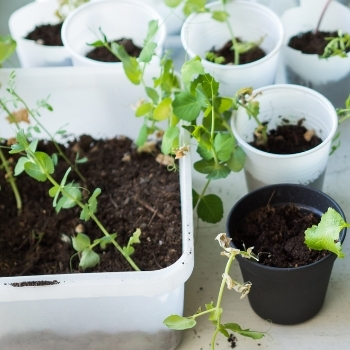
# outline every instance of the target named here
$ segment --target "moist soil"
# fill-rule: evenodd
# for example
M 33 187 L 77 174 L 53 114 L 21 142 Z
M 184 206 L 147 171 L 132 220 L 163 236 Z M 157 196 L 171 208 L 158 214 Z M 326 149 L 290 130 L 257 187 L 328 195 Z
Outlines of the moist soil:
M 105 47 L 97 47 L 92 50 L 86 54 L 86 57 L 97 61 L 106 62 L 120 62 L 120 60 L 112 53 Z M 136 57 L 138 57 L 142 49 L 142 48 L 135 45 L 131 39 L 127 39 L 123 38 L 118 40 L 112 41 L 119 44 L 120 45 L 124 46 L 125 49 L 129 56 Z M 112 42 L 109 42 L 109 46 L 110 46 Z
M 214 46 L 209 52 L 215 53 L 214 54 L 218 57 L 224 57 L 225 61 L 221 63 L 223 65 L 234 64 L 234 50 L 231 49 L 233 45 L 232 41 L 230 39 L 223 47 L 217 50 L 216 50 Z M 266 54 L 264 50 L 263 50 L 259 47 L 255 47 L 244 53 L 240 54 L 240 60 L 239 65 L 241 65 L 254 62 L 266 56 Z M 236 39 L 240 42 L 241 42 L 241 39 Z
M 269 130 L 267 134 L 267 143 L 262 145 L 260 139 L 254 134 L 254 141 L 249 144 L 262 151 L 275 154 L 293 154 L 307 151 L 319 145 L 323 141 L 311 130 L 307 130 L 302 124 L 304 120 L 302 119 L 295 125 L 289 124 L 288 119 L 282 119 L 284 124 L 280 125 L 275 129 Z
M 326 46 L 330 42 L 324 38 L 333 37 L 338 37 L 338 32 L 327 32 L 319 31 L 316 33 L 309 31 L 307 32 L 301 33 L 291 38 L 288 43 L 288 46 L 303 53 L 308 54 L 313 54 L 322 55 Z
M 165 166 L 155 161 L 156 150 L 152 153 L 139 153 L 130 139 L 123 137 L 107 140 L 96 140 L 85 134 L 77 140 L 68 142 L 66 146 L 61 146 L 69 158 L 74 161 L 78 151 L 80 158 L 87 157 L 89 161 L 79 165 L 79 170 L 87 178 L 85 182 L 81 181 L 73 170 L 70 174 L 70 180 L 77 182 L 84 188 L 83 195 L 85 201 L 98 186 L 102 192 L 98 198 L 98 210 L 96 215 L 109 232 L 118 234 L 117 240 L 120 245 L 126 246 L 130 236 L 137 228 L 141 228 L 140 244 L 135 245 L 135 253 L 131 256 L 141 270 L 157 270 L 173 264 L 182 255 L 182 233 L 179 182 L 178 172 L 169 172 Z M 81 224 L 92 241 L 103 236 L 92 220 L 86 222 L 79 219 L 81 208 L 62 209 L 57 215 L 52 207 L 52 199 L 48 194 L 50 184 L 36 181 L 25 174 L 18 175 L 16 182 L 22 196 L 23 210 L 18 214 L 11 188 L 4 178 L 4 173 L 0 169 L 0 276 L 40 275 L 70 273 L 69 261 L 74 252 L 69 238 L 74 236 L 77 225 Z M 85 272 L 131 271 L 132 269 L 110 243 L 103 252 L 99 247 L 95 251 L 100 254 L 101 260 L 98 266 Z M 64 161 L 59 160 L 53 177 L 60 183 L 68 167 Z M 51 154 L 57 151 L 50 142 L 41 142 L 37 149 Z M 73 260 L 73 273 L 83 272 L 78 267 L 79 261 L 77 255 Z
M 48 24 L 37 26 L 36 26 L 34 30 L 32 32 L 28 33 L 25 39 L 34 40 L 36 43 L 47 46 L 63 46 L 63 43 L 61 37 L 61 30 L 63 23 L 63 22 L 54 25 Z
M 253 252 L 259 255 L 259 263 L 272 267 L 289 268 L 304 266 L 321 259 L 330 253 L 326 251 L 321 251 L 311 250 L 304 244 L 305 236 L 304 232 L 308 228 L 319 223 L 320 218 L 313 213 L 302 210 L 293 204 L 287 204 L 277 207 L 267 205 L 256 210 L 247 215 L 242 221 L 236 230 L 233 235 L 233 241 L 235 245 L 241 249 L 250 247 L 254 247 Z

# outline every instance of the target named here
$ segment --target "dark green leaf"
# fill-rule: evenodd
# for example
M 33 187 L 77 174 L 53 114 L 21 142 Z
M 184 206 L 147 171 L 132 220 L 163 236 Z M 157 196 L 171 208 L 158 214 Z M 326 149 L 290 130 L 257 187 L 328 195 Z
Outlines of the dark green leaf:
M 199 218 L 205 222 L 212 223 L 212 224 L 217 223 L 223 218 L 223 204 L 221 200 L 218 196 L 213 194 L 209 194 L 200 199 L 197 209 L 197 214 Z

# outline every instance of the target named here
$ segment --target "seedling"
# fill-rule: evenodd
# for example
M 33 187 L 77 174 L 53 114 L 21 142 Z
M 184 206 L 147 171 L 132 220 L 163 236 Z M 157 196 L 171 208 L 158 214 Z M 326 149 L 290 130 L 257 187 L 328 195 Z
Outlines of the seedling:
M 16 41 L 9 36 L 1 36 L 0 34 L 0 68 L 1 68 L 3 63 L 13 54 L 16 48 Z
M 232 248 L 230 244 L 231 238 L 226 237 L 226 233 L 221 233 L 215 238 L 219 243 L 220 247 L 225 250 L 220 254 L 228 258 L 222 278 L 216 304 L 212 302 L 205 304 L 205 308 L 204 312 L 201 307 L 191 316 L 184 317 L 179 315 L 172 315 L 166 318 L 163 322 L 168 328 L 176 330 L 183 330 L 193 328 L 196 324 L 196 318 L 205 315 L 209 315 L 209 319 L 215 326 L 211 341 L 211 350 L 215 349 L 217 334 L 222 333 L 226 338 L 230 338 L 230 332 L 234 332 L 244 336 L 256 339 L 261 339 L 267 332 L 259 332 L 248 329 L 243 329 L 236 323 L 221 323 L 222 314 L 224 310 L 221 305 L 225 285 L 230 291 L 232 289 L 241 294 L 241 299 L 245 297 L 249 292 L 252 285 L 249 281 L 242 284 L 232 279 L 229 275 L 231 266 L 237 255 L 240 255 L 245 258 L 259 260 L 252 252 L 252 248 L 248 248 L 247 251 L 241 251 L 235 248 Z

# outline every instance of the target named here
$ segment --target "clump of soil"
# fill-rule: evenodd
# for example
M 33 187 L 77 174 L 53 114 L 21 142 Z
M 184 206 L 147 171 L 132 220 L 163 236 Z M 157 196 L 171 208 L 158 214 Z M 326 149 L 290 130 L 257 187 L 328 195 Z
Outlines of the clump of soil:
M 221 64 L 223 65 L 234 64 L 234 51 L 232 48 L 233 45 L 232 40 L 229 40 L 223 47 L 217 50 L 216 50 L 214 46 L 209 52 L 210 52 L 214 53 L 216 57 L 222 57 L 225 59 L 224 60 Z M 241 65 L 254 62 L 266 56 L 266 54 L 264 50 L 263 50 L 258 46 L 257 46 L 244 53 L 240 54 L 240 58 L 239 63 Z M 239 39 L 237 39 L 238 42 L 243 42 Z
M 110 233 L 117 233 L 117 241 L 125 247 L 130 237 L 137 228 L 141 229 L 141 244 L 135 245 L 135 253 L 131 256 L 141 270 L 157 270 L 173 264 L 182 255 L 182 233 L 179 182 L 178 172 L 169 172 L 166 167 L 155 161 L 155 154 L 159 152 L 158 148 L 153 154 L 138 153 L 131 139 L 123 137 L 107 140 L 97 140 L 85 135 L 62 148 L 73 163 L 78 151 L 80 158 L 87 157 L 89 161 L 79 165 L 79 169 L 87 179 L 83 183 L 72 170 L 70 180 L 89 190 L 83 190 L 84 202 L 98 186 L 102 192 L 98 198 L 98 210 L 96 215 Z M 48 192 L 51 186 L 48 182 L 38 182 L 24 173 L 15 178 L 22 196 L 23 204 L 23 211 L 18 215 L 12 191 L 5 179 L 3 170 L 0 170 L 0 257 L 0 276 L 14 276 L 70 273 L 69 262 L 71 257 L 75 252 L 68 237 L 75 235 L 75 229 L 80 223 L 92 241 L 103 236 L 92 220 L 86 222 L 79 219 L 81 208 L 62 209 L 57 215 L 52 206 L 53 198 L 49 197 Z M 101 262 L 92 272 L 128 271 L 133 270 L 110 243 L 104 251 L 99 248 L 95 251 L 100 254 Z M 69 166 L 60 158 L 54 174 L 56 181 L 60 182 Z M 37 149 L 51 154 L 56 151 L 51 142 L 41 142 Z M 73 272 L 83 272 L 78 268 L 79 260 L 76 256 L 73 260 Z
M 275 129 L 269 130 L 267 134 L 267 143 L 262 145 L 260 137 L 254 136 L 254 141 L 249 144 L 262 151 L 275 154 L 293 154 L 307 151 L 317 146 L 322 143 L 322 140 L 315 134 L 313 130 L 307 130 L 302 124 L 304 120 L 302 119 L 295 125 L 291 125 L 288 120 L 284 119 L 284 124 L 280 125 Z
M 50 24 L 46 24 L 34 27 L 36 28 L 32 31 L 33 32 L 28 33 L 25 39 L 34 40 L 36 43 L 47 46 L 63 46 L 63 43 L 61 37 L 61 30 L 63 23 L 64 22 L 53 25 Z
M 323 251 L 310 250 L 304 243 L 305 237 L 304 231 L 310 227 L 319 223 L 320 218 L 313 213 L 302 210 L 293 204 L 288 204 L 276 207 L 268 205 L 252 212 L 244 218 L 233 234 L 233 241 L 236 246 L 242 249 L 250 247 L 254 247 L 253 252 L 259 255 L 259 263 L 272 267 L 289 268 L 303 266 L 312 263 L 325 257 L 329 252 Z
M 338 37 L 338 32 L 327 32 L 319 31 L 315 34 L 312 30 L 307 32 L 301 33 L 291 38 L 288 43 L 288 46 L 303 53 L 308 54 L 313 54 L 322 55 L 326 46 L 330 42 L 325 38 L 334 37 Z
M 120 60 L 112 53 L 105 47 L 97 47 L 92 50 L 86 54 L 86 57 L 97 61 L 106 62 L 120 62 Z M 127 39 L 123 38 L 118 40 L 112 41 L 119 44 L 120 45 L 124 46 L 125 49 L 128 54 L 133 57 L 137 57 L 139 56 L 142 49 L 142 48 L 135 45 L 131 39 Z M 112 42 L 109 42 L 110 46 Z

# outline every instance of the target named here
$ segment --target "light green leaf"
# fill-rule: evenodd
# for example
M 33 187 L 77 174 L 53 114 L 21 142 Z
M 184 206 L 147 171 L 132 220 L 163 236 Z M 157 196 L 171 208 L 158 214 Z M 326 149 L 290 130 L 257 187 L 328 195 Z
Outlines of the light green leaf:
M 226 323 L 228 324 L 223 324 L 223 327 L 226 329 L 230 330 L 239 334 L 243 336 L 249 337 L 255 339 L 255 340 L 263 338 L 265 334 L 261 332 L 251 331 L 250 329 L 246 329 L 244 331 L 238 324 L 234 323 Z
M 217 322 L 219 318 L 223 311 L 223 309 L 221 308 L 217 309 L 213 309 L 215 310 L 209 315 L 209 320 L 212 321 Z
M 86 234 L 79 232 L 76 237 L 72 237 L 72 245 L 74 249 L 78 252 L 81 252 L 87 248 L 91 245 L 91 243 L 90 239 Z
M 23 172 L 24 171 L 24 167 L 27 162 L 31 162 L 30 161 L 27 157 L 20 157 L 17 162 L 14 171 L 14 175 L 17 176 Z
M 206 0 L 186 0 L 184 7 L 184 14 L 187 16 L 191 14 L 192 13 L 197 13 L 206 12 L 205 6 L 206 4 Z
M 29 149 L 33 152 L 35 152 L 37 147 L 38 141 L 38 139 L 34 139 L 28 146 Z
M 90 212 L 88 204 L 85 203 L 82 210 L 80 214 L 80 220 L 88 221 L 90 218 Z
M 101 249 L 105 250 L 108 243 L 109 245 L 117 236 L 117 234 L 115 233 L 108 236 L 105 236 L 99 239 L 94 241 L 94 243 L 96 243 L 100 244 L 101 248 Z
M 24 165 L 24 169 L 27 174 L 31 177 L 39 181 L 43 182 L 47 180 L 47 176 L 37 164 L 29 162 L 26 162 Z
M 242 170 L 244 166 L 246 158 L 246 155 L 241 147 L 237 146 L 234 151 L 235 152 L 231 153 L 230 159 L 227 161 L 227 165 L 230 170 L 234 172 L 238 172 Z
M 173 102 L 173 111 L 176 116 L 180 119 L 190 122 L 195 120 L 198 116 L 201 110 L 201 106 L 198 102 L 196 98 L 196 97 L 185 91 L 182 91 L 182 92 L 176 95 Z
M 213 11 L 212 14 L 212 18 L 220 22 L 225 22 L 229 15 L 227 12 L 223 11 Z
M 171 118 L 173 112 L 172 103 L 172 99 L 169 97 L 167 97 L 162 100 L 155 109 L 153 113 L 153 118 L 158 121 L 166 120 Z
M 135 144 L 138 146 L 142 146 L 147 141 L 148 133 L 148 129 L 146 124 L 143 124 L 140 129 L 139 132 L 137 139 L 135 140 Z
M 91 249 L 87 249 L 83 251 L 81 255 L 80 260 L 79 266 L 84 270 L 95 266 L 99 263 L 100 259 L 99 255 L 92 250 Z
M 145 87 L 145 92 L 146 90 L 147 95 L 152 101 L 154 104 L 158 104 L 159 98 L 159 96 L 156 90 L 152 88 L 149 87 Z
M 202 84 L 198 84 L 196 88 L 196 99 L 197 99 L 199 104 L 204 108 L 206 108 L 210 106 L 210 102 L 207 96 L 205 90 L 204 92 L 203 86 Z
M 58 185 L 54 185 L 56 186 L 51 187 L 49 191 L 49 196 L 53 198 L 53 196 L 54 198 L 59 190 L 60 192 L 60 186 Z
M 152 109 L 153 108 L 153 104 L 151 103 L 143 103 L 136 109 L 135 114 L 136 117 L 140 117 L 145 115 L 149 113 Z
M 151 41 L 157 32 L 158 30 L 158 20 L 150 20 L 148 24 L 148 29 L 147 34 L 145 40 L 145 44 Z
M 183 0 L 164 0 L 164 2 L 167 6 L 172 7 L 173 7 L 173 8 L 178 6 Z
M 143 62 L 146 63 L 150 62 L 152 58 L 155 53 L 155 48 L 156 50 L 157 44 L 154 42 L 148 42 L 147 45 L 146 43 L 140 53 L 139 58 L 139 62 Z
M 101 193 L 101 189 L 100 188 L 96 188 L 91 196 L 88 201 L 89 205 L 89 208 L 91 213 L 95 213 L 97 211 L 97 207 L 98 203 L 97 198 L 100 194 Z
M 235 142 L 231 135 L 227 133 L 226 134 L 220 133 L 218 133 L 215 138 L 214 141 L 214 148 L 218 157 L 220 161 L 228 161 L 233 151 Z
M 170 329 L 179 330 L 183 330 L 192 328 L 196 325 L 196 321 L 192 318 L 184 317 L 177 315 L 172 315 L 168 317 L 162 322 Z
M 2 63 L 10 57 L 14 52 L 16 48 L 16 41 L 9 36 L 0 36 L 0 68 L 2 64 Z
M 184 63 L 181 69 L 181 75 L 183 83 L 186 87 L 188 87 L 193 78 L 198 75 L 203 74 L 204 74 L 204 68 L 201 62 L 200 56 L 199 58 L 198 56 Z
M 161 152 L 164 154 L 170 154 L 173 148 L 174 139 L 175 141 L 178 137 L 180 132 L 178 128 L 173 126 L 169 126 L 165 131 L 163 135 L 161 147 Z
M 340 258 L 346 257 L 342 250 L 341 243 L 339 240 L 339 234 L 342 229 L 350 226 L 343 219 L 341 215 L 332 208 L 328 208 L 327 212 L 322 215 L 320 221 L 318 225 L 314 225 L 310 228 L 305 231 L 305 243 L 309 248 L 317 250 L 327 250 L 336 254 Z
M 205 222 L 211 223 L 213 224 L 219 222 L 223 217 L 223 204 L 219 196 L 213 194 L 209 194 L 201 198 L 198 204 L 197 210 L 197 214 L 199 218 Z
M 54 165 L 52 160 L 50 156 L 47 154 L 43 152 L 34 152 L 36 159 L 40 164 L 43 169 L 43 171 L 47 172 L 48 174 L 52 174 L 54 171 Z
M 213 153 L 205 147 L 201 146 L 203 145 L 198 145 L 197 149 L 197 153 L 201 156 L 202 159 L 207 160 L 213 159 Z

